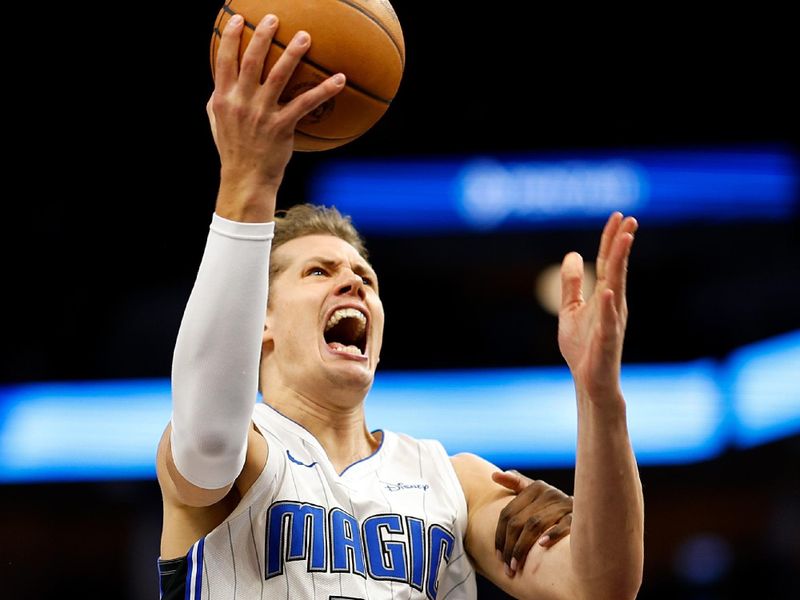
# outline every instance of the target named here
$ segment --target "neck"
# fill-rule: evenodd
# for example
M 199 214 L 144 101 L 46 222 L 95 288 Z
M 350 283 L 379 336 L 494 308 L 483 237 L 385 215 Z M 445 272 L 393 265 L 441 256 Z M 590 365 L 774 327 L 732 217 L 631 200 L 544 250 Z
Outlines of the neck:
M 304 427 L 319 441 L 336 471 L 340 473 L 350 465 L 371 455 L 380 444 L 380 440 L 370 433 L 366 425 L 363 398 L 350 405 L 338 405 L 286 388 L 277 390 L 273 388 L 270 393 L 263 394 L 264 402 Z

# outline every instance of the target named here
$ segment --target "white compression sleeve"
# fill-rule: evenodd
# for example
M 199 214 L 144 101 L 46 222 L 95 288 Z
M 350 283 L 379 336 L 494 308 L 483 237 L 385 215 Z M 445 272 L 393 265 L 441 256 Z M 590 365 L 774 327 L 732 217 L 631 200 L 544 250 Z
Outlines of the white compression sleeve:
M 269 260 L 274 223 L 243 223 L 231 221 L 214 214 L 201 264 L 183 316 L 174 351 L 172 370 L 172 396 L 171 441 L 173 460 L 180 474 L 191 483 L 206 489 L 218 489 L 232 483 L 239 474 L 244 464 L 252 412 L 257 396 L 259 359 L 267 301 Z

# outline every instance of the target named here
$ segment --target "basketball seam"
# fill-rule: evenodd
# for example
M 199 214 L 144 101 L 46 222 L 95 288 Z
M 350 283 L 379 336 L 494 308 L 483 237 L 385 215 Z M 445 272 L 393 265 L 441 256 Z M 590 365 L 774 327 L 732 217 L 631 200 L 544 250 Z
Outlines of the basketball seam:
M 212 44 L 211 60 L 212 72 L 212 76 L 216 65 L 217 54 L 218 50 L 218 44 Z M 217 33 L 219 32 L 219 27 L 222 21 L 224 15 L 223 11 L 220 11 L 214 26 L 214 32 Z M 228 0 L 225 5 L 229 4 L 232 0 Z
M 327 137 L 315 134 L 308 133 L 308 132 L 301 129 L 297 129 L 297 133 L 299 133 L 307 137 L 322 141 L 334 141 L 338 142 L 352 140 L 363 135 L 364 132 L 352 135 L 353 136 L 337 137 Z
M 392 101 L 381 97 L 358 85 L 353 83 L 348 79 L 345 87 L 349 87 L 383 104 L 390 105 Z M 314 67 L 320 71 L 331 77 L 335 73 L 309 59 L 302 57 L 301 61 Z M 286 45 L 278 41 L 273 38 L 272 43 L 286 51 Z M 256 25 L 250 22 L 245 19 L 244 24 L 247 27 L 255 31 Z M 238 14 L 226 5 L 222 9 L 231 15 Z M 215 27 L 213 31 L 216 36 L 221 38 L 222 34 L 219 28 Z

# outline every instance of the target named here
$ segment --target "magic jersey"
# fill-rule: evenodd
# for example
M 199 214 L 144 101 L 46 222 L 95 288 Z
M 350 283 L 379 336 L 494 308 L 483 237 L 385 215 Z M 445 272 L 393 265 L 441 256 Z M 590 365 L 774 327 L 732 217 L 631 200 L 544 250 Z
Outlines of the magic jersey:
M 219 526 L 193 545 L 184 560 L 160 562 L 163 597 L 197 600 L 453 600 L 477 598 L 475 575 L 463 545 L 467 522 L 467 509 L 463 492 L 447 453 L 439 442 L 383 431 L 380 446 L 373 454 L 337 474 L 318 441 L 306 429 L 261 402 L 254 409 L 253 420 L 269 444 L 268 465 L 229 517 Z

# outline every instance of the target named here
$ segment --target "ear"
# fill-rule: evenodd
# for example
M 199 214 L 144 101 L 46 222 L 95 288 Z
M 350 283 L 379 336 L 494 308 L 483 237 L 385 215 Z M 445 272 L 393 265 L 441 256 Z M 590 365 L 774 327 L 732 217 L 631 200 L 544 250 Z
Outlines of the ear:
M 267 345 L 272 345 L 273 341 L 272 330 L 270 323 L 271 320 L 269 316 L 267 316 L 264 323 L 264 327 L 262 337 L 262 352 Z

